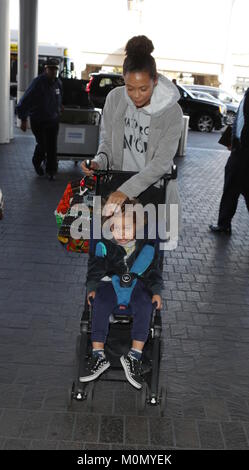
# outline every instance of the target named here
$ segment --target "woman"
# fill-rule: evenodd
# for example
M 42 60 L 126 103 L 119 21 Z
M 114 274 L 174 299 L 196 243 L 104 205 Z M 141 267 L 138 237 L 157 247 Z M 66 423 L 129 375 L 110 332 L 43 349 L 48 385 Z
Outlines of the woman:
M 170 173 L 174 157 L 176 153 L 182 129 L 182 112 L 178 102 L 180 96 L 176 86 L 171 81 L 157 73 L 155 60 L 151 54 L 154 49 L 152 42 L 145 36 L 137 36 L 130 39 L 125 47 L 126 55 L 123 66 L 123 71 L 125 86 L 116 88 L 109 93 L 104 107 L 101 126 L 100 142 L 98 153 L 92 161 L 90 170 L 82 162 L 82 169 L 86 175 L 91 175 L 94 169 L 107 169 L 107 155 L 111 169 L 139 172 L 127 180 L 110 196 L 107 202 L 114 209 L 116 204 L 121 205 L 127 197 L 137 197 L 150 186 L 155 184 L 166 173 Z M 167 203 L 179 204 L 179 200 L 176 181 L 172 180 L 168 183 L 167 194 Z M 152 195 L 151 202 L 155 201 L 156 196 Z

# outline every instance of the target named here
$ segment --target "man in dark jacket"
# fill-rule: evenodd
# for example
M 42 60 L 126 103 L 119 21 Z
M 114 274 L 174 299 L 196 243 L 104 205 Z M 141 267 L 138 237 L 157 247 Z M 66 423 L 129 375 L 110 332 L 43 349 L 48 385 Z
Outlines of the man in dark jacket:
M 25 132 L 27 128 L 27 119 L 30 115 L 30 120 L 31 128 L 37 142 L 32 161 L 36 172 L 40 177 L 45 173 L 41 165 L 43 161 L 46 161 L 46 172 L 51 181 L 57 171 L 57 138 L 59 127 L 59 116 L 62 105 L 62 86 L 60 81 L 57 77 L 59 63 L 57 59 L 49 59 L 46 64 L 45 68 L 45 72 L 34 79 L 20 100 L 17 106 L 17 112 L 18 116 L 21 120 L 21 129 Z
M 223 193 L 219 209 L 218 224 L 209 226 L 211 231 L 218 233 L 224 232 L 230 235 L 231 233 L 231 222 L 237 208 L 238 200 L 241 193 L 244 197 L 249 212 L 249 88 L 248 88 L 240 104 L 233 127 L 232 138 L 232 150 L 225 168 L 225 176 Z

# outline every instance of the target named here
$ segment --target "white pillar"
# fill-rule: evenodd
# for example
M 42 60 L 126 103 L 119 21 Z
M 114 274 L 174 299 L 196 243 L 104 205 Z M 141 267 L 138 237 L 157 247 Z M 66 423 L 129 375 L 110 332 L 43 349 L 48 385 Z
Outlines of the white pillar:
M 10 39 L 9 16 L 9 0 L 0 0 L 0 68 L 0 143 L 8 143 L 10 138 L 10 126 L 9 113 L 10 103 L 9 105 L 10 97 Z
M 19 0 L 20 17 L 19 24 L 18 53 L 18 85 L 17 98 L 19 100 L 33 79 L 38 73 L 38 34 L 37 30 L 38 22 L 38 0 Z

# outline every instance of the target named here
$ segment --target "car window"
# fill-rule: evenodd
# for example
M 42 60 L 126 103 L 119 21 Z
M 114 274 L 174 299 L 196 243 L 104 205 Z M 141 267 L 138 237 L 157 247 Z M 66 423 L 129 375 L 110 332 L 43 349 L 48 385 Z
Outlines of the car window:
M 205 92 L 201 94 L 201 96 L 203 99 L 207 99 L 212 101 L 216 101 L 216 99 L 212 94 L 208 93 L 205 93 Z
M 231 96 L 224 92 L 220 92 L 219 95 L 219 99 L 224 102 L 227 103 L 231 103 L 233 100 L 232 96 Z
M 211 90 L 213 89 L 209 90 L 208 89 L 208 93 L 214 97 L 216 99 L 218 99 L 219 93 L 215 90 Z
M 103 87 L 108 86 L 112 85 L 112 79 L 108 77 L 105 77 L 101 79 L 99 85 L 100 88 L 105 88 Z
M 124 81 L 123 77 L 116 77 L 112 79 L 113 81 L 113 85 L 116 86 L 122 86 L 124 85 Z

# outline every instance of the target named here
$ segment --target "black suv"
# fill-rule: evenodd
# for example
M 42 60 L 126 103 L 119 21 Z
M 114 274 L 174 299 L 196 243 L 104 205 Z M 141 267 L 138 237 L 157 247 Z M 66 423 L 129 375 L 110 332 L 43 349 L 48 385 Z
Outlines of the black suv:
M 206 100 L 201 100 L 194 97 L 190 91 L 179 85 L 177 86 L 181 96 L 179 102 L 184 114 L 190 117 L 189 125 L 191 129 L 203 132 L 210 132 L 214 129 L 219 130 L 225 125 L 226 106 L 217 104 L 215 102 Z M 124 79 L 121 74 L 107 73 L 98 72 L 100 73 L 92 73 L 90 80 L 86 86 L 86 90 L 88 93 L 90 103 L 95 107 L 103 108 L 107 94 L 115 87 L 124 85 Z
M 86 86 L 85 90 L 88 94 L 90 103 L 95 107 L 100 108 L 104 107 L 106 97 L 111 90 L 119 86 L 124 86 L 124 80 L 123 75 L 119 74 L 111 73 L 105 73 L 99 72 L 101 73 L 94 73 L 90 74 L 90 80 Z
M 206 86 L 202 85 L 189 85 L 185 86 L 185 88 L 192 93 L 193 92 L 202 92 L 207 93 L 213 96 L 213 97 L 221 102 L 226 105 L 227 109 L 227 124 L 232 124 L 238 110 L 239 105 L 239 101 L 230 93 L 224 90 L 217 87 Z
M 184 114 L 190 116 L 189 125 L 192 130 L 196 130 L 202 132 L 210 132 L 214 129 L 219 130 L 224 126 L 226 118 L 226 106 L 223 104 L 218 104 L 212 101 L 204 100 L 199 99 L 194 97 L 190 91 L 179 85 L 176 85 L 179 91 L 181 96 L 179 102 Z

